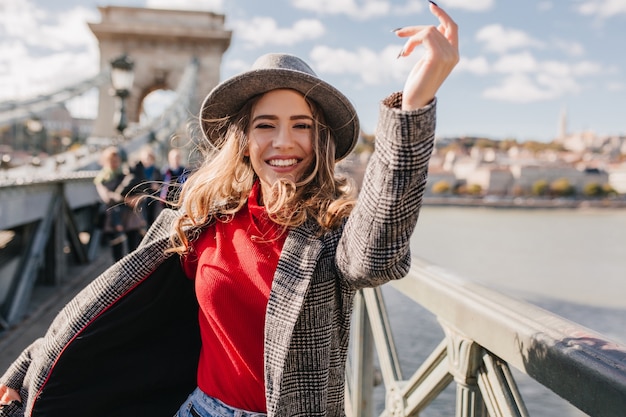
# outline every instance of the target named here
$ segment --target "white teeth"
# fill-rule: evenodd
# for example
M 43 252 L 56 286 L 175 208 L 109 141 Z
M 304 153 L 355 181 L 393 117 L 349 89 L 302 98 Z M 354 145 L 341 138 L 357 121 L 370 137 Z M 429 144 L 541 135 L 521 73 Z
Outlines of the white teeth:
M 269 160 L 268 163 L 272 166 L 277 166 L 282 167 L 291 166 L 297 164 L 297 159 L 272 159 L 274 160 Z

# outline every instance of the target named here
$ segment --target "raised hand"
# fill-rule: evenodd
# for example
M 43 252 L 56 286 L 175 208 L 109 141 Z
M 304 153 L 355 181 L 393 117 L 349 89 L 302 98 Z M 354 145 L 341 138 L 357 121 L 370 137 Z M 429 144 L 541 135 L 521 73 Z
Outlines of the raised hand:
M 402 110 L 411 110 L 423 107 L 433 100 L 438 90 L 455 66 L 459 62 L 458 39 L 458 26 L 447 13 L 434 3 L 430 2 L 430 11 L 438 18 L 440 23 L 437 27 L 433 26 L 409 26 L 401 28 L 395 31 L 398 37 L 408 38 L 401 52 L 399 57 L 409 56 L 417 46 L 424 45 L 425 53 L 412 69 L 405 83 L 403 97 Z

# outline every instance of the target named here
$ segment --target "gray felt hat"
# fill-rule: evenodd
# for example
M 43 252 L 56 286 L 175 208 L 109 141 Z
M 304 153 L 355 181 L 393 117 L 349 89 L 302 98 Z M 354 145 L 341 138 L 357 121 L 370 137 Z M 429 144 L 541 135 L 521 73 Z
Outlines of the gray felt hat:
M 335 160 L 339 160 L 347 156 L 356 145 L 360 132 L 358 116 L 355 109 L 347 97 L 334 87 L 317 77 L 314 71 L 301 59 L 292 55 L 275 53 L 260 56 L 250 70 L 223 81 L 212 90 L 203 101 L 200 113 L 200 122 L 204 135 L 210 142 L 220 146 L 217 142 L 224 132 L 210 127 L 208 120 L 220 119 L 231 115 L 240 110 L 247 101 L 255 96 L 275 89 L 286 88 L 298 91 L 318 104 L 323 111 L 328 125 L 332 129 L 336 142 Z

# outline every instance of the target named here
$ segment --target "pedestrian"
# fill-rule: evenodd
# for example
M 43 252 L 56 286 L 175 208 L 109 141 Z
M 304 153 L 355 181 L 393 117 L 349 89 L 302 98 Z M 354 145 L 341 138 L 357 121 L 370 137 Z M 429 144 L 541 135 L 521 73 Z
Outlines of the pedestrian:
M 110 146 L 101 153 L 101 168 L 94 180 L 95 187 L 102 204 L 102 218 L 100 226 L 111 248 L 113 260 L 118 261 L 126 254 L 134 250 L 139 244 L 145 233 L 146 225 L 142 215 L 136 211 L 137 187 L 140 180 L 123 165 L 121 152 L 116 146 Z
M 155 152 L 151 145 L 144 145 L 139 152 L 139 159 L 133 168 L 133 171 L 137 178 L 142 178 L 143 180 L 138 189 L 149 197 L 158 196 L 160 191 L 163 179 L 161 174 L 161 170 L 157 164 L 157 160 Z M 138 211 L 144 216 L 148 228 L 154 222 L 160 213 L 162 206 L 157 199 L 151 198 L 144 198 L 139 201 Z
M 391 95 L 382 101 L 376 143 L 358 199 L 346 179 L 335 177 L 334 166 L 354 148 L 360 132 L 356 110 L 343 94 L 317 76 L 305 62 L 289 54 L 269 54 L 258 58 L 252 69 L 222 82 L 204 99 L 199 116 L 208 156 L 183 185 L 177 210 L 164 210 L 134 253 L 120 261 L 84 289 L 58 316 L 47 335 L 27 349 L 0 379 L 2 399 L 9 409 L 35 416 L 134 416 L 138 415 L 177 416 L 344 416 L 345 369 L 352 302 L 357 290 L 404 277 L 410 268 L 410 239 L 417 221 L 434 140 L 436 93 L 458 61 L 457 26 L 444 11 L 433 4 L 430 8 L 440 21 L 439 27 L 413 26 L 396 30 L 396 34 L 407 39 L 400 55 L 407 56 L 420 44 L 426 50 L 409 75 L 403 91 Z
M 175 204 L 178 200 L 180 189 L 182 185 L 186 180 L 190 172 L 183 162 L 183 152 L 178 148 L 172 148 L 168 153 L 168 163 L 162 172 L 163 184 L 160 193 L 160 200 L 164 208 L 175 208 Z

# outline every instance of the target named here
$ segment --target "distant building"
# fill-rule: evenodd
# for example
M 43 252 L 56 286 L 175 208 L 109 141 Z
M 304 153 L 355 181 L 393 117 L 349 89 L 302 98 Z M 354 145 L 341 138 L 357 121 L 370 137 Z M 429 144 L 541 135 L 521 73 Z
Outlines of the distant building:
M 619 164 L 621 165 L 613 166 L 608 168 L 608 182 L 611 187 L 617 192 L 621 194 L 626 194 L 626 163 Z
M 486 193 L 496 195 L 507 195 L 512 189 L 514 182 L 514 178 L 511 170 L 507 167 L 484 165 L 486 166 L 479 167 L 467 176 L 466 181 L 468 185 L 478 185 Z

